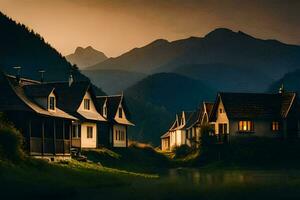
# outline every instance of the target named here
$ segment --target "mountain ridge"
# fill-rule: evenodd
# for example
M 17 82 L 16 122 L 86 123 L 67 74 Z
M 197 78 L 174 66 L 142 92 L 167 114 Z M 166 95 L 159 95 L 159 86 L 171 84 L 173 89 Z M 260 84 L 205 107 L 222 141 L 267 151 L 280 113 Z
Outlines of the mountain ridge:
M 66 56 L 65 56 L 68 61 L 73 64 L 75 64 L 81 69 L 83 69 L 89 66 L 94 64 L 99 63 L 109 58 L 102 52 L 95 49 L 91 46 L 87 46 L 86 48 L 81 47 L 77 47 L 73 53 Z

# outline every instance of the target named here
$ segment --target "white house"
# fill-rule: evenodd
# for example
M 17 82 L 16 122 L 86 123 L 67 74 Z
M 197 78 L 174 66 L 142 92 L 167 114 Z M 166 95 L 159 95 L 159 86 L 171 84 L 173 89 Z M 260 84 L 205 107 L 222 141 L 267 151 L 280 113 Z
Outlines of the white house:
M 72 147 L 81 148 L 97 148 L 98 132 L 101 131 L 97 125 L 98 122 L 105 122 L 106 120 L 97 110 L 95 104 L 96 98 L 89 82 L 70 82 L 72 83 L 64 82 L 59 82 L 55 83 L 47 83 L 55 88 L 55 90 L 58 95 L 57 106 L 63 109 L 74 116 L 80 120 L 73 121 L 72 126 L 72 141 Z

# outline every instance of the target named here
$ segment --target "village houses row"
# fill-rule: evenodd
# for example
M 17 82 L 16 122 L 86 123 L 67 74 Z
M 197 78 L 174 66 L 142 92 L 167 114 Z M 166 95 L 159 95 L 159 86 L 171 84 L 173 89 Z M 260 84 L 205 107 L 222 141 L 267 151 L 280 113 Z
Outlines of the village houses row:
M 161 147 L 163 151 L 170 151 L 174 148 L 182 145 L 195 146 L 199 146 L 201 138 L 201 129 L 205 126 L 210 127 L 209 136 L 214 137 L 217 143 L 229 142 L 234 139 L 247 137 L 282 138 L 299 138 L 300 124 L 299 100 L 296 92 L 285 92 L 282 85 L 278 93 L 219 93 L 214 103 L 204 102 L 196 111 L 190 112 L 184 111 L 176 115 L 175 120 L 168 131 L 161 137 Z
M 8 75 L 0 71 L 0 90 L 2 94 L 0 97 L 0 112 L 4 112 L 9 121 L 13 122 L 16 128 L 20 130 L 24 137 L 26 149 L 30 155 L 41 157 L 48 157 L 52 159 L 66 157 L 70 157 L 71 148 L 86 149 L 96 148 L 101 146 L 114 147 L 128 147 L 128 136 L 127 127 L 135 125 L 130 121 L 130 117 L 123 94 L 114 96 L 96 96 L 94 91 L 90 82 L 75 82 L 70 74 L 69 81 L 63 82 L 41 82 Z

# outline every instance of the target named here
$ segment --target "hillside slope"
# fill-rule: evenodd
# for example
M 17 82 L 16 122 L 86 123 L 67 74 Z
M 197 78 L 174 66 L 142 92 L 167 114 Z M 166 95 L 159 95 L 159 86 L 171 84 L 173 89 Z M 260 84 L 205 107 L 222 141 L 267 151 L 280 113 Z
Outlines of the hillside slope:
M 73 73 L 75 80 L 87 80 L 88 78 L 83 75 L 67 61 L 63 56 L 47 43 L 44 40 L 41 36 L 22 24 L 17 24 L 17 23 L 0 12 L 0 28 L 1 26 L 0 35 L 0 68 L 10 74 L 15 74 L 13 67 L 20 66 L 22 67 L 21 72 L 21 76 L 39 80 L 40 76 L 38 70 L 42 69 L 46 70 L 45 77 L 45 81 L 58 81 L 67 80 L 71 71 Z
M 133 135 L 138 135 L 142 134 L 139 139 L 149 141 L 156 145 L 158 145 L 160 141 L 160 137 L 169 127 L 174 119 L 175 113 L 184 110 L 195 110 L 200 105 L 202 101 L 210 101 L 214 100 L 216 92 L 208 86 L 200 81 L 176 74 L 170 73 L 160 73 L 158 74 L 150 75 L 129 88 L 125 92 L 129 108 L 132 113 L 133 121 L 138 121 L 137 126 L 132 128 Z

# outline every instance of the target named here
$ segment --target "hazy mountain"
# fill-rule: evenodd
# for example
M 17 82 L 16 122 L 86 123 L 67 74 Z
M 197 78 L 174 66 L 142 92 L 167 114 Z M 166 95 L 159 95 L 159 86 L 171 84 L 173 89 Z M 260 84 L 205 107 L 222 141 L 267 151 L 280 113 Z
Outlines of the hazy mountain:
M 142 73 L 125 71 L 121 70 L 83 70 L 82 73 L 89 77 L 93 83 L 97 86 L 102 88 L 106 93 L 110 94 L 114 94 L 119 93 L 146 77 L 148 75 L 146 75 Z
M 280 79 L 276 81 L 274 81 L 271 85 L 268 90 L 270 92 L 278 92 L 282 84 L 283 84 L 286 91 L 294 91 L 300 94 L 300 70 L 296 70 L 292 72 L 290 72 L 286 74 Z
M 213 66 L 215 71 L 219 70 L 226 73 L 226 76 L 232 72 L 233 76 L 228 76 L 227 79 L 232 77 L 237 78 L 236 82 L 245 82 L 242 84 L 230 84 L 226 87 L 230 90 L 252 90 L 258 88 L 264 88 L 271 83 L 273 79 L 277 79 L 287 72 L 297 69 L 300 65 L 300 46 L 292 45 L 288 45 L 275 40 L 263 40 L 255 38 L 242 32 L 234 32 L 228 29 L 221 28 L 208 33 L 204 38 L 194 37 L 171 42 L 164 40 L 157 40 L 143 47 L 134 49 L 116 58 L 110 58 L 87 69 L 112 69 L 132 71 L 152 74 L 162 72 L 178 72 L 188 75 L 182 72 L 187 70 L 178 68 L 192 65 L 199 66 L 198 73 L 199 77 L 193 76 L 193 78 L 201 79 L 200 71 L 203 71 L 203 74 L 208 74 L 214 70 L 203 67 L 208 67 Z M 247 77 L 249 72 L 252 77 L 257 75 L 260 77 L 266 76 L 266 80 L 260 80 L 256 82 L 252 79 Z M 219 73 L 212 79 L 217 79 L 224 75 Z M 222 89 L 222 84 L 216 86 L 217 89 Z M 249 86 L 246 86 L 246 79 L 248 82 Z M 225 67 L 230 67 L 227 69 L 222 69 Z
M 174 114 L 183 110 L 194 110 L 200 105 L 203 100 L 210 101 L 214 100 L 216 92 L 204 83 L 200 81 L 176 74 L 170 73 L 160 73 L 158 74 L 150 75 L 129 88 L 125 91 L 125 95 L 128 101 L 133 103 L 129 104 L 129 108 L 132 112 L 132 116 L 135 121 L 139 121 L 138 126 L 134 127 L 133 132 L 138 133 L 143 132 L 145 136 L 144 137 L 157 145 L 159 142 L 160 135 L 169 128 L 170 124 L 174 118 Z M 153 104 L 155 107 L 153 110 Z
M 46 72 L 44 76 L 44 81 L 67 81 L 71 72 L 73 74 L 75 81 L 82 80 L 88 80 L 88 78 L 82 74 L 66 60 L 63 56 L 47 43 L 44 40 L 41 36 L 22 24 L 17 23 L 0 12 L 0 61 L 0 68 L 6 72 L 12 74 L 16 73 L 13 67 L 17 66 L 21 66 L 21 76 L 37 80 L 40 80 L 39 70 L 43 68 Z M 101 89 L 97 88 L 97 93 L 100 94 L 105 94 Z
M 66 58 L 70 63 L 75 64 L 80 68 L 82 69 L 87 67 L 101 62 L 107 59 L 107 58 L 105 54 L 101 52 L 96 50 L 90 46 L 89 46 L 85 48 L 79 47 L 77 47 L 74 53 L 66 56 Z
M 269 75 L 262 72 L 258 72 L 256 69 L 251 69 L 237 70 L 243 68 L 240 66 L 229 65 L 220 63 L 218 64 L 190 64 L 178 66 L 173 72 L 193 78 L 198 79 L 206 83 L 212 87 L 220 91 L 236 92 L 240 91 L 257 92 L 262 92 L 266 90 L 269 86 L 273 79 L 269 77 Z

